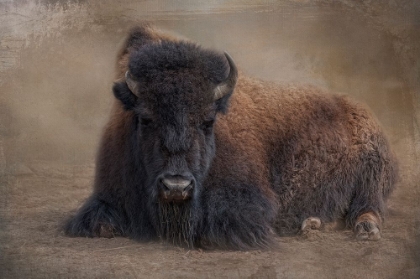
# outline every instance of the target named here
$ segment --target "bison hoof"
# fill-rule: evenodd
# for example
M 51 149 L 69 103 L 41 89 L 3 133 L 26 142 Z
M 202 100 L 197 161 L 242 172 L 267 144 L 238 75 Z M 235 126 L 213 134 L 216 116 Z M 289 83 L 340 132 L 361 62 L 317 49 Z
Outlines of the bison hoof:
M 306 219 L 302 222 L 301 230 L 303 233 L 307 232 L 311 230 L 316 230 L 320 229 L 321 225 L 321 220 L 317 217 L 310 217 Z
M 108 224 L 101 224 L 99 225 L 99 229 L 97 232 L 97 237 L 109 238 L 113 238 L 117 236 L 118 234 L 112 225 Z
M 371 240 L 376 241 L 380 239 L 381 237 L 380 230 L 379 226 L 380 222 L 376 215 L 373 213 L 366 213 L 362 215 L 357 219 L 357 220 L 354 231 L 355 231 L 357 241 L 358 240 Z

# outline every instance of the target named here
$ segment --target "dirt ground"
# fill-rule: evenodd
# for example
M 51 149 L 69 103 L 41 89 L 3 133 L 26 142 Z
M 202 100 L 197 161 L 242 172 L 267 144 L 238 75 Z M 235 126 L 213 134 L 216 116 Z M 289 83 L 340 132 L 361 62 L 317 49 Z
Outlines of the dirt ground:
M 303 1 L 242 1 L 236 0 L 194 1 L 74 0 L 4 1 L 0 2 L 0 278 L 420 278 L 420 87 L 420 4 L 417 0 L 387 1 Z M 389 201 L 389 211 L 380 242 L 361 242 L 355 240 L 351 231 L 331 229 L 302 236 L 276 238 L 277 246 L 265 251 L 212 251 L 190 250 L 161 243 L 140 243 L 124 238 L 105 239 L 67 238 L 60 230 L 61 222 L 90 195 L 93 178 L 96 148 L 113 99 L 111 91 L 116 53 L 129 27 L 141 21 L 149 21 L 158 27 L 189 38 L 205 46 L 228 51 L 240 68 L 249 75 L 281 83 L 309 83 L 351 96 L 369 105 L 383 126 L 400 161 L 401 177 L 398 187 Z

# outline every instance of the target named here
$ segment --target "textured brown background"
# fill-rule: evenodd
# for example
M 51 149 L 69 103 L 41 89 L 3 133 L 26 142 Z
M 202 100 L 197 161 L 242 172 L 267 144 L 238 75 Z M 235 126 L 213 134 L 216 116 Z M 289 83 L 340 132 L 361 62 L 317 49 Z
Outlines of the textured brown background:
M 420 278 L 420 70 L 420 2 L 415 0 L 327 1 L 284 0 L 272 1 L 206 0 L 192 1 L 148 0 L 10 1 L 0 0 L 0 278 L 117 278 Z M 159 27 L 194 40 L 205 46 L 228 51 L 242 70 L 249 75 L 282 83 L 309 83 L 351 96 L 368 104 L 384 127 L 399 158 L 401 167 L 401 180 L 389 203 L 390 209 L 381 242 L 356 242 L 350 231 L 326 231 L 313 234 L 306 238 L 300 236 L 277 238 L 278 247 L 268 251 L 251 251 L 247 252 L 186 250 L 160 243 L 138 243 L 124 238 L 108 239 L 66 238 L 59 230 L 60 222 L 88 196 L 91 190 L 96 150 L 102 127 L 106 122 L 113 98 L 111 91 L 116 53 L 129 27 L 145 20 Z

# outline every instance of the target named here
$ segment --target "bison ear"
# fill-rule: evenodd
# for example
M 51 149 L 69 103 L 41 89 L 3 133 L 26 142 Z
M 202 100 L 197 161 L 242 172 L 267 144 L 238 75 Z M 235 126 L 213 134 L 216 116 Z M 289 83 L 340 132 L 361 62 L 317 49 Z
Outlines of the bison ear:
M 122 102 L 123 105 L 126 110 L 132 110 L 135 106 L 137 102 L 137 96 L 133 94 L 125 81 L 121 82 L 116 82 L 113 87 L 113 92 L 115 97 Z
M 227 110 L 228 105 L 228 101 L 234 90 L 238 76 L 238 72 L 233 60 L 227 52 L 224 53 L 229 65 L 229 74 L 227 78 L 222 82 L 215 87 L 214 92 L 214 100 L 217 106 L 217 110 L 223 112 L 224 114 Z

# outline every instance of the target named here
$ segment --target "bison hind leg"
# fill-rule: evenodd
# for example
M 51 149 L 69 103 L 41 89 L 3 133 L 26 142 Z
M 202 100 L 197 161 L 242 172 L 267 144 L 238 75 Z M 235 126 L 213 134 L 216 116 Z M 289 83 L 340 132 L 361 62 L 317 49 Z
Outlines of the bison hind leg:
M 380 230 L 380 226 L 381 222 L 377 215 L 375 213 L 371 212 L 367 212 L 359 216 L 357 219 L 354 227 L 354 231 L 358 240 L 379 240 L 381 237 Z
M 322 223 L 320 219 L 321 218 L 315 217 L 308 217 L 310 218 L 306 218 L 302 223 L 301 227 L 301 231 L 304 232 L 312 230 L 317 230 L 321 228 Z
M 79 210 L 76 215 L 68 219 L 64 226 L 64 233 L 69 236 L 100 237 L 111 238 L 120 235 L 125 235 L 126 230 L 124 225 L 125 223 L 119 212 L 118 212 L 108 204 L 100 200 L 95 197 L 91 197 Z

